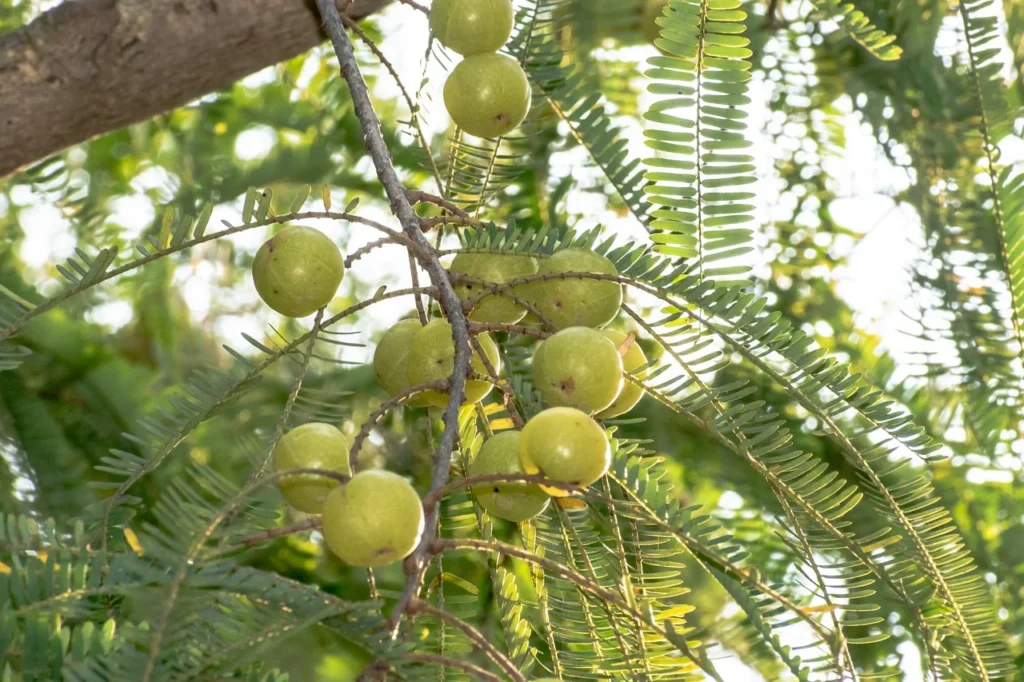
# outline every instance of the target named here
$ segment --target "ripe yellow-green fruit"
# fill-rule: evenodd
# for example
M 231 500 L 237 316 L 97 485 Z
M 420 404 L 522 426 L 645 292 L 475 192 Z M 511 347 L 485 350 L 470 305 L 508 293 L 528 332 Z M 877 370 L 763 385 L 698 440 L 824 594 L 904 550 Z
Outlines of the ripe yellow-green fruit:
M 536 517 L 547 507 L 550 498 L 539 486 L 520 482 L 493 482 L 472 486 L 472 491 L 478 502 L 489 514 L 509 521 L 520 522 Z M 506 431 L 494 435 L 485 441 L 478 454 L 468 468 L 468 475 L 472 477 L 490 474 L 524 474 L 519 454 L 520 433 L 516 431 Z
M 434 35 L 443 45 L 462 55 L 470 55 L 497 51 L 506 43 L 512 31 L 514 14 L 511 0 L 434 0 L 431 7 L 429 26 Z
M 495 53 L 487 53 L 469 56 L 459 63 L 446 80 L 443 91 L 445 106 L 456 125 L 468 134 L 483 138 L 493 138 L 506 135 L 518 126 L 525 118 L 529 111 L 531 100 L 531 88 L 526 74 L 517 61 L 507 56 Z
M 585 327 L 570 327 L 556 333 L 542 342 L 534 355 L 532 368 L 534 383 L 547 405 L 554 406 L 573 407 L 591 414 L 608 408 L 620 393 L 623 383 L 623 362 L 615 344 L 601 332 Z
M 408 377 L 408 359 L 413 346 L 413 337 L 423 327 L 417 319 L 403 319 L 387 330 L 379 342 L 374 354 L 373 363 L 374 372 L 380 384 L 389 395 L 394 396 L 413 386 Z M 407 405 L 421 407 L 431 404 L 430 399 L 423 394 L 419 394 L 406 401 Z
M 624 414 L 633 408 L 643 396 L 643 389 L 637 385 L 624 381 L 620 392 L 612 404 L 594 416 L 601 419 L 614 417 Z M 647 358 L 634 337 L 623 355 L 620 351 L 622 360 L 623 370 L 639 379 L 647 377 L 647 369 L 636 373 L 637 369 L 647 364 Z M 628 339 L 626 334 L 617 330 L 605 329 L 600 332 L 613 343 L 618 350 Z
M 450 272 L 480 279 L 497 284 L 502 284 L 511 280 L 535 274 L 539 266 L 535 258 L 525 255 L 479 253 L 460 253 L 453 260 L 450 267 Z M 472 321 L 486 323 L 512 324 L 523 318 L 526 313 L 525 309 L 508 296 L 496 293 L 484 297 L 475 306 L 469 316 Z M 482 293 L 482 287 L 478 284 L 465 283 L 454 287 L 460 299 L 464 301 L 474 298 Z
M 555 407 L 542 411 L 527 422 L 521 433 L 519 451 L 521 462 L 527 474 L 540 473 L 550 480 L 585 487 L 600 479 L 607 471 L 611 462 L 610 444 L 601 426 L 593 419 L 581 411 L 566 407 Z M 549 486 L 540 486 L 549 494 L 556 497 L 567 497 L 570 492 Z
M 300 226 L 287 226 L 262 245 L 255 257 L 252 272 L 254 284 L 262 300 L 276 312 L 289 317 L 305 317 L 325 306 L 333 299 L 344 276 L 344 262 L 338 247 L 324 234 L 312 228 Z
M 540 313 L 558 329 L 574 326 L 597 328 L 603 327 L 615 318 L 622 304 L 623 297 L 621 285 L 614 281 L 578 278 L 541 280 L 529 283 L 523 287 L 523 298 L 536 307 Z M 619 275 L 615 265 L 604 256 L 583 248 L 571 247 L 554 253 L 551 257 L 540 261 L 538 275 L 575 272 L 608 275 Z
M 321 469 L 350 475 L 349 454 L 353 441 L 341 431 L 330 424 L 314 422 L 304 424 L 289 431 L 279 440 L 272 453 L 273 471 L 278 472 L 300 468 Z M 329 493 L 340 485 L 336 479 L 311 474 L 297 474 L 281 477 L 277 483 L 288 505 L 300 511 L 313 514 L 321 513 L 324 502 Z
M 412 348 L 408 360 L 408 375 L 411 386 L 449 378 L 454 368 L 455 347 L 451 326 L 445 319 L 435 319 L 415 333 L 412 342 Z M 494 386 L 491 382 L 471 379 L 466 381 L 465 402 L 480 402 Z M 500 358 L 497 346 L 489 334 L 478 334 L 476 338 L 495 372 L 500 372 Z M 446 406 L 448 401 L 447 392 L 429 391 L 423 394 L 430 404 L 440 407 Z M 471 361 L 471 369 L 481 376 L 488 376 L 488 371 L 474 346 Z
M 323 511 L 322 530 L 327 547 L 343 561 L 352 566 L 375 567 L 405 558 L 416 548 L 424 528 L 424 516 L 421 500 L 412 485 L 401 476 L 384 470 L 370 470 L 357 474 L 346 484 L 333 491 L 326 499 Z

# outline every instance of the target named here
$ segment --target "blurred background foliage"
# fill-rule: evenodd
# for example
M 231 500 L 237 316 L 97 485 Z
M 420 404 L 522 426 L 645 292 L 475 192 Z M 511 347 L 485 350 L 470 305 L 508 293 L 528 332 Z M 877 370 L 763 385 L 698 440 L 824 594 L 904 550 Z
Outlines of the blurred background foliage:
M 899 61 L 875 60 L 811 2 L 745 2 L 754 74 L 752 93 L 758 113 L 758 211 L 752 284 L 779 311 L 913 412 L 922 427 L 946 443 L 946 459 L 930 465 L 936 487 L 982 571 L 1019 668 L 1024 668 L 1024 488 L 1020 350 L 1006 324 L 1006 289 L 987 192 L 982 143 L 957 5 L 943 0 L 858 0 L 857 7 L 896 38 L 904 53 Z M 236 217 L 247 187 L 271 188 L 283 207 L 306 185 L 329 186 L 339 203 L 357 197 L 372 211 L 386 209 L 332 55 L 322 48 L 257 74 L 186 107 L 82 144 L 0 183 L 0 284 L 31 302 L 57 291 L 56 266 L 74 245 L 130 251 L 137 240 L 158 231 L 164 207 L 194 215 L 209 200 L 216 204 L 215 220 Z M 259 238 L 225 239 L 167 258 L 70 301 L 26 327 L 19 341 L 34 351 L 22 366 L 0 376 L 0 511 L 68 522 L 99 495 L 85 484 L 103 475 L 94 468 L 198 369 L 234 362 L 221 344 L 240 348 L 241 329 L 269 344 L 279 341 L 249 284 L 249 267 Z M 681 500 L 707 505 L 742 543 L 770 582 L 787 581 L 793 556 L 771 527 L 781 512 L 765 480 L 651 399 L 635 411 L 644 420 L 619 428 L 668 458 L 669 475 Z M 521 159 L 478 210 L 485 218 L 524 225 L 605 226 L 626 237 L 644 234 L 630 207 L 595 168 L 568 126 L 549 109 L 534 107 Z M 641 0 L 571 0 L 558 21 L 564 59 L 605 94 L 611 118 L 642 155 L 643 62 L 653 54 L 649 1 Z M 149 507 L 192 458 L 235 482 L 248 477 L 250 462 L 236 454 L 247 434 L 272 430 L 294 377 L 294 367 L 282 361 L 259 386 L 196 431 L 175 456 L 134 489 Z M 247 556 L 252 565 L 352 598 L 367 596 L 363 573 L 343 566 L 306 538 L 291 537 L 268 543 Z M 324 364 L 310 380 L 313 387 L 347 392 L 343 412 L 358 422 L 384 398 L 365 362 L 375 339 L 391 319 L 360 313 L 349 327 L 367 347 L 345 349 L 346 364 Z M 362 667 L 361 653 L 325 630 L 313 628 L 298 634 L 263 659 L 300 680 L 351 680 Z M 385 70 L 359 47 L 396 164 L 408 185 L 432 188 L 431 172 L 406 123 L 410 115 Z M 852 474 L 816 420 L 742 359 L 736 358 L 715 377 L 721 386 L 742 377 L 758 387 L 754 396 L 785 418 L 801 449 L 824 456 L 834 469 Z M 367 460 L 426 481 L 432 427 L 424 414 L 407 410 L 378 429 Z M 414 77 L 427 40 L 403 45 L 410 31 L 426 34 L 425 22 L 409 7 L 395 5 L 362 25 Z M 903 665 L 908 679 L 921 679 L 920 655 L 897 607 L 878 596 L 891 638 L 856 648 L 857 662 Z M 692 565 L 686 578 L 699 627 L 724 640 L 742 617 L 704 570 Z M 1024 57 L 1024 2 L 1006 0 L 998 21 L 1005 38 L 1007 88 L 1012 111 L 1019 108 Z M 490 604 L 487 561 L 461 553 L 445 570 L 461 578 L 456 588 Z M 373 270 L 352 270 L 334 306 L 339 309 L 371 294 L 381 283 Z M 24 25 L 42 8 L 25 0 L 0 0 L 0 34 Z M 765 680 L 779 679 L 780 667 L 767 652 L 737 648 L 732 653 Z M 864 506 L 847 519 L 866 536 L 878 522 Z M 402 569 L 392 565 L 376 575 L 382 589 L 399 589 Z M 432 149 L 444 150 L 450 130 L 426 126 Z M 1004 164 L 1024 158 L 1018 137 L 1003 144 Z M 299 323 L 270 319 L 282 335 L 293 336 Z M 354 249 L 355 234 L 337 233 L 344 252 Z M 872 305 L 872 296 L 889 304 L 880 315 Z

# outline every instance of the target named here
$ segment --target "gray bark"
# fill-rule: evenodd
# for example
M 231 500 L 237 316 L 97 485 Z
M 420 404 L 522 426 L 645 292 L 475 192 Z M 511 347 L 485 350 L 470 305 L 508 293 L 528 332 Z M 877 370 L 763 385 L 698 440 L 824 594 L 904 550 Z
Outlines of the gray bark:
M 0 37 L 0 178 L 72 145 L 185 104 L 201 96 L 226 87 L 242 77 L 306 51 L 324 38 L 313 0 L 67 0 L 18 30 Z M 361 18 L 380 9 L 392 0 L 341 0 L 351 18 Z

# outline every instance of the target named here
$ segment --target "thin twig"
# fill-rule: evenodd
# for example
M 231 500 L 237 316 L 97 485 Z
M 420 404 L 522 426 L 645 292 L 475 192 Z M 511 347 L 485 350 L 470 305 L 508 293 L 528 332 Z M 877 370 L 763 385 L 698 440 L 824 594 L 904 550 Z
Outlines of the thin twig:
M 320 516 L 314 516 L 292 524 L 271 529 L 260 533 L 247 536 L 229 544 L 237 546 L 250 547 L 261 544 L 270 540 L 302 532 L 321 529 L 322 519 Z
M 474 679 L 485 680 L 489 682 L 503 682 L 503 678 L 493 673 L 473 664 L 468 662 L 434 654 L 421 654 L 411 653 L 402 657 L 406 660 L 416 662 L 437 664 L 444 667 L 456 669 L 472 674 Z
M 392 409 L 421 393 L 432 390 L 441 391 L 446 390 L 450 381 L 447 378 L 412 386 L 393 396 L 378 407 L 363 424 L 355 438 L 349 454 L 350 470 L 355 471 L 359 452 L 364 441 L 368 438 L 371 431 L 385 414 Z
M 493 332 L 516 333 L 543 339 L 549 338 L 552 334 L 548 332 L 524 325 L 518 324 L 492 323 L 485 323 L 469 322 L 469 328 L 472 334 L 477 334 L 487 332 Z
M 346 256 L 344 260 L 344 264 L 346 269 L 351 267 L 353 263 L 369 253 L 379 248 L 396 242 L 388 236 L 369 243 L 363 246 Z
M 162 641 L 167 631 L 174 605 L 189 571 L 199 554 L 214 532 L 223 522 L 252 492 L 266 484 L 277 481 L 286 476 L 308 474 L 332 478 L 342 483 L 348 482 L 349 477 L 339 472 L 312 468 L 296 468 L 273 473 L 258 479 L 241 488 L 239 492 L 211 518 L 204 530 L 197 535 L 190 548 L 184 555 L 178 570 L 168 585 L 167 596 L 161 606 L 161 611 L 151 635 L 144 667 L 139 682 L 149 682 L 152 677 L 161 648 Z
M 284 433 L 287 423 L 299 394 L 310 363 L 321 326 L 325 309 L 321 307 L 316 314 L 313 325 L 308 335 L 308 342 L 299 366 L 298 372 L 281 414 L 275 427 L 275 431 L 269 444 L 260 466 L 246 482 L 247 485 L 264 473 L 271 460 L 273 452 Z
M 614 605 L 625 613 L 645 623 L 661 636 L 668 640 L 668 632 L 654 617 L 653 613 L 643 612 L 625 601 L 619 593 L 604 586 L 556 561 L 534 554 L 519 547 L 501 541 L 469 538 L 439 538 L 433 542 L 433 552 L 444 552 L 452 550 L 469 549 L 480 551 L 495 552 L 518 558 L 526 562 L 538 565 L 545 570 L 557 574 L 592 594 L 606 604 Z M 687 658 L 715 680 L 722 680 L 716 670 L 690 649 L 684 638 L 676 637 L 671 640 Z
M 398 0 L 403 4 L 405 4 L 429 16 L 430 10 L 426 7 L 420 4 L 414 0 Z
M 122 483 L 105 501 L 100 526 L 101 550 L 106 551 L 109 520 L 114 506 L 124 493 L 143 477 L 159 466 L 185 439 L 194 430 L 246 386 L 260 377 L 264 371 L 280 358 L 290 353 L 309 339 L 311 332 L 307 332 L 284 347 L 277 349 L 257 365 L 251 367 L 245 375 L 229 387 L 211 404 L 180 427 L 174 436 L 165 442 L 157 453 L 126 478 Z M 322 323 L 321 328 L 325 329 L 337 322 L 376 303 L 398 297 L 422 292 L 434 295 L 435 291 L 433 287 L 421 289 L 402 289 L 384 293 L 356 304 L 336 314 Z
M 480 278 L 460 273 L 450 273 L 451 280 L 457 284 L 466 283 L 480 286 L 485 292 L 463 301 L 463 309 L 470 312 L 486 297 L 492 295 L 508 298 L 534 316 L 544 325 L 547 331 L 553 333 L 558 331 L 551 321 L 531 302 L 524 299 L 516 293 L 515 288 L 523 283 L 528 283 L 532 281 L 545 281 L 551 279 L 563 279 L 562 275 L 571 275 L 578 274 L 584 277 L 592 273 L 564 273 L 536 274 L 522 277 L 499 284 Z
M 420 219 L 421 230 L 428 231 L 437 226 L 455 225 L 477 227 L 483 224 L 480 220 L 467 216 L 444 215 L 433 217 L 424 217 Z
M 408 610 L 411 614 L 422 613 L 428 614 L 463 631 L 472 642 L 487 656 L 509 674 L 515 682 L 526 682 L 525 678 L 511 660 L 490 643 L 482 633 L 467 622 L 447 612 L 419 599 L 415 599 L 408 605 Z
M 461 218 L 469 219 L 472 217 L 456 204 L 441 197 L 419 190 L 410 189 L 406 191 L 411 203 L 430 203 L 438 206 Z
M 325 309 L 321 307 L 316 314 L 313 325 L 309 333 L 307 345 L 299 364 L 297 374 L 281 414 L 276 424 L 274 433 L 268 443 L 259 466 L 251 472 L 244 485 L 248 485 L 258 478 L 263 475 L 271 461 L 276 447 L 283 435 L 309 367 L 317 339 L 320 331 Z M 231 525 L 234 514 L 229 514 L 224 521 L 224 526 Z
M 367 150 L 373 162 L 379 179 L 390 202 L 391 210 L 400 223 L 405 233 L 416 245 L 414 252 L 437 289 L 440 305 L 451 326 L 455 351 L 447 406 L 444 413 L 444 429 L 433 457 L 430 490 L 445 486 L 449 479 L 452 453 L 459 430 L 458 416 L 465 389 L 471 354 L 468 325 L 459 299 L 437 255 L 420 229 L 419 219 L 396 172 L 365 82 L 362 76 L 342 20 L 333 0 L 317 0 L 317 5 L 327 34 L 331 40 L 338 59 L 341 73 L 349 88 L 354 112 L 361 125 Z M 438 504 L 426 512 L 425 529 L 420 544 L 406 562 L 406 584 L 390 616 L 391 634 L 396 637 L 402 615 L 422 586 L 430 556 L 429 550 L 436 536 L 439 513 Z
M 395 68 L 376 44 L 358 25 L 358 23 L 342 14 L 342 19 L 348 28 L 358 35 L 390 74 L 397 85 L 409 109 L 413 129 L 428 161 L 438 187 L 442 186 L 441 176 L 433 157 L 432 152 L 420 125 L 416 106 Z M 415 259 L 411 250 L 408 255 L 408 262 L 412 284 L 415 288 L 419 286 L 419 275 Z M 427 314 L 421 297 L 416 295 L 414 299 L 418 317 L 423 326 L 427 323 Z
M 516 428 L 521 430 L 524 426 L 524 422 L 515 404 L 515 397 L 509 387 L 502 381 L 496 368 L 487 356 L 476 335 L 474 335 L 469 338 L 477 355 L 481 360 L 489 377 L 491 383 L 501 391 L 505 409 L 508 413 Z
M 242 225 L 232 226 L 219 232 L 209 233 L 131 261 L 100 276 L 70 288 L 46 300 L 25 313 L 0 332 L 0 341 L 11 338 L 32 319 L 56 307 L 61 303 L 97 285 L 143 266 L 164 257 L 199 245 L 254 228 L 305 219 L 325 218 L 361 224 L 385 233 L 396 241 L 408 245 L 413 244 L 407 236 L 377 222 L 347 213 L 337 213 L 326 211 L 311 211 L 280 215 Z

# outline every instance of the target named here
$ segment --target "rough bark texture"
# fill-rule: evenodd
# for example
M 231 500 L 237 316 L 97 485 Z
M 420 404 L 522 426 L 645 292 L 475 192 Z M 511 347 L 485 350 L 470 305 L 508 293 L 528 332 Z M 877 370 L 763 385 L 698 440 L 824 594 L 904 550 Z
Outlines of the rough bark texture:
M 148 118 L 222 88 L 251 73 L 304 52 L 324 39 L 313 0 L 67 0 L 21 29 L 0 37 L 0 177 L 90 137 Z M 392 0 L 340 0 L 350 17 L 360 18 L 380 9 Z

